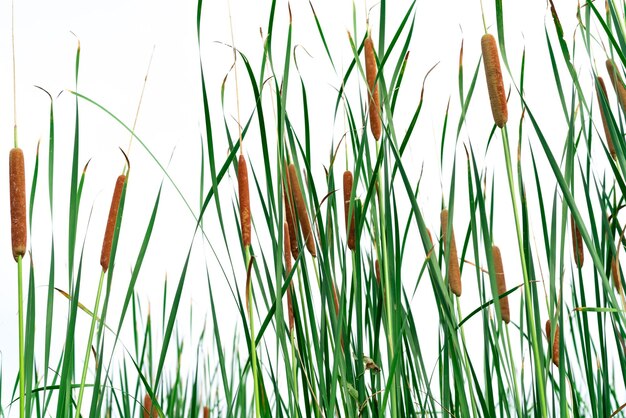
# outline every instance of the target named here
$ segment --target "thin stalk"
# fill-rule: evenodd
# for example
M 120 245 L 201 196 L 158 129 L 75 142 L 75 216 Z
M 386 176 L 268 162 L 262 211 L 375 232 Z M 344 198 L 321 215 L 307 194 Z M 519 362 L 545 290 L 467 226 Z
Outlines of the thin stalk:
M 18 273 L 18 311 L 19 345 L 19 365 L 20 407 L 20 417 L 25 418 L 25 381 L 24 344 L 25 336 L 24 338 L 23 307 L 23 282 L 22 257 L 20 254 L 17 261 Z
M 524 283 L 524 296 L 526 300 L 525 304 L 532 347 L 536 373 L 541 410 L 541 416 L 546 417 L 547 413 L 544 378 L 540 368 L 542 351 L 538 344 L 534 315 L 531 304 L 532 302 L 530 290 L 530 282 L 527 269 L 525 252 L 523 242 L 516 199 L 515 183 L 513 179 L 513 174 L 510 154 L 510 150 L 506 126 L 501 130 L 503 139 L 503 147 L 512 206 L 513 207 L 516 230 Z
M 522 416 L 522 413 L 519 396 L 519 390 L 516 377 L 516 372 L 515 365 L 513 357 L 511 342 L 508 326 L 505 325 L 507 349 L 509 356 L 509 360 L 511 367 L 511 372 L 514 390 L 514 397 L 515 405 L 518 416 Z
M 105 273 L 105 269 L 102 269 L 100 278 L 98 288 L 94 310 L 92 314 L 92 318 L 88 340 L 83 367 L 79 392 L 76 411 L 77 411 L 77 416 L 80 416 L 80 412 L 84 391 L 86 378 L 91 351 L 91 347 L 93 340 L 94 333 L 96 320 L 98 315 L 101 296 Z
M 469 364 L 469 358 L 466 350 L 464 350 L 464 360 L 466 372 L 468 376 L 468 382 L 470 394 L 473 394 L 470 397 L 473 412 L 474 416 L 478 417 L 479 415 L 477 409 L 474 393 L 474 389 L 472 383 L 472 378 L 470 369 Z M 459 318 L 463 318 L 461 310 L 459 298 L 456 296 L 457 302 L 457 313 Z M 460 328 L 461 339 L 464 346 L 467 346 L 465 338 L 464 329 L 463 325 Z
M 249 305 L 248 310 L 250 326 L 251 353 L 254 387 L 255 411 L 255 417 L 260 418 L 260 402 L 259 395 L 258 376 L 258 372 L 256 350 L 256 345 L 254 328 L 253 311 L 254 302 L 252 288 L 252 278 L 251 281 L 248 292 Z M 248 266 L 250 262 L 250 253 L 249 246 L 246 246 L 245 251 L 245 256 L 246 266 Z

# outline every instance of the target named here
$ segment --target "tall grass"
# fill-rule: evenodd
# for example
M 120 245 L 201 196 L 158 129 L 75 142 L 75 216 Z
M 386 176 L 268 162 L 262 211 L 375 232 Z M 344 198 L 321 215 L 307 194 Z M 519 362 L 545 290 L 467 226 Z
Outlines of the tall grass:
M 192 69 L 199 88 L 202 139 L 196 162 L 200 170 L 177 176 L 146 136 L 79 85 L 80 42 L 76 50 L 71 115 L 58 115 L 52 95 L 44 118 L 49 124 L 46 170 L 39 171 L 40 153 L 18 148 L 16 133 L 10 163 L 12 246 L 18 274 L 19 358 L 2 361 L 19 363 L 19 374 L 0 373 L 1 416 L 28 416 L 258 417 L 553 416 L 617 416 L 626 406 L 626 305 L 621 258 L 626 241 L 622 210 L 626 194 L 625 97 L 626 40 L 624 2 L 549 4 L 541 44 L 514 51 L 506 4 L 500 0 L 475 4 L 482 14 L 461 44 L 457 68 L 448 61 L 429 63 L 418 83 L 414 77 L 422 43 L 438 41 L 415 36 L 425 17 L 416 1 L 409 1 L 396 16 L 397 4 L 383 0 L 372 9 L 352 4 L 352 26 L 341 40 L 312 3 L 295 14 L 286 2 L 269 1 L 261 48 L 254 51 L 239 49 L 232 32 L 223 38 L 234 60 L 218 89 L 209 78 L 205 16 L 212 6 L 198 1 L 195 25 L 200 66 Z M 108 215 L 82 196 L 93 174 L 82 151 L 81 113 L 93 109 L 138 143 L 115 186 Z M 162 301 L 143 302 L 144 289 L 136 287 L 146 259 L 153 260 L 155 232 L 167 226 L 184 229 L 188 241 L 171 243 L 183 256 L 164 284 Z M 33 237 L 32 211 L 47 210 L 55 229 L 61 216 L 53 211 L 55 199 L 68 200 L 67 234 L 50 233 L 49 266 L 39 264 L 39 247 L 25 241 L 27 229 Z M 161 172 L 144 217 L 129 219 L 127 203 L 147 187 L 128 175 L 132 159 L 142 156 Z M 69 181 L 58 176 L 56 127 L 60 116 L 74 123 Z M 106 225 L 95 302 L 84 292 L 96 261 L 88 257 L 92 224 Z M 335 74 L 324 113 L 311 100 L 322 88 L 306 66 L 324 66 Z M 207 313 L 186 312 L 185 289 L 199 278 L 207 283 L 203 294 L 193 295 Z M 527 59 L 539 62 L 548 83 L 540 88 L 527 85 Z M 320 56 L 305 55 L 298 32 L 307 20 Z M 458 85 L 448 90 L 428 84 L 428 77 L 439 72 L 457 75 Z M 541 115 L 542 94 L 555 95 L 561 108 L 548 119 Z M 162 216 L 162 196 L 180 203 L 181 211 L 169 219 Z M 436 128 L 437 155 L 428 154 L 423 126 Z M 130 270 L 115 265 L 122 248 L 133 255 Z M 573 28 L 559 20 L 564 14 L 577 16 Z M 129 249 L 130 234 L 141 234 L 137 247 Z M 329 138 L 319 134 L 318 126 L 333 126 Z M 198 196 L 189 197 L 189 184 L 198 185 Z M 48 209 L 39 204 L 47 191 Z M 340 44 L 349 56 L 335 54 Z M 458 100 L 448 97 L 458 87 Z

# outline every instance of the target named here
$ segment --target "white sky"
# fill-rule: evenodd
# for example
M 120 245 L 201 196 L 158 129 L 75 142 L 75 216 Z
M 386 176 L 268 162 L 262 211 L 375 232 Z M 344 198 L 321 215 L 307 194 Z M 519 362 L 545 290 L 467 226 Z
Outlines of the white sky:
M 74 87 L 75 32 L 82 44 L 78 90 L 106 107 L 131 126 L 148 63 L 154 47 L 154 56 L 136 132 L 164 166 L 174 153 L 168 171 L 197 215 L 198 210 L 200 140 L 206 138 L 203 129 L 195 3 L 158 1 L 65 2 L 15 2 L 18 129 L 20 144 L 25 153 L 29 193 L 37 141 L 41 140 L 39 178 L 31 242 L 39 302 L 45 301 L 51 226 L 47 198 L 48 98 L 33 85 L 42 86 L 53 94 Z M 415 30 L 395 121 L 396 129 L 405 130 L 418 101 L 423 77 L 438 62 L 426 85 L 425 104 L 404 161 L 414 181 L 424 164 L 424 181 L 419 200 L 431 230 L 437 231 L 442 186 L 450 183 L 454 135 L 460 112 L 457 79 L 459 49 L 463 38 L 466 92 L 480 55 L 480 37 L 483 32 L 479 1 L 429 1 L 417 2 Z M 346 31 L 353 32 L 351 1 L 313 2 L 341 74 L 335 74 L 322 47 L 308 1 L 292 1 L 293 40 L 302 76 L 308 89 L 314 155 L 312 167 L 315 183 L 321 188 L 329 151 L 344 133 L 342 117 L 333 123 L 332 111 L 342 71 L 352 57 Z M 99 275 L 100 246 L 114 182 L 124 163 L 117 147 L 128 148 L 129 134 L 95 106 L 80 101 L 80 166 L 92 158 L 87 174 L 79 224 L 79 241 L 87 234 L 81 302 L 92 307 Z M 514 81 L 518 83 L 522 50 L 526 47 L 526 90 L 531 109 L 554 143 L 559 156 L 565 129 L 547 52 L 544 23 L 554 43 L 553 24 L 543 2 L 505 2 L 506 40 Z M 136 287 L 145 309 L 149 300 L 157 318 L 161 317 L 163 282 L 167 275 L 172 297 L 193 232 L 194 220 L 171 184 L 166 180 L 155 232 Z M 130 153 L 132 167 L 109 318 L 116 318 L 163 173 L 136 141 Z M 219 166 L 227 153 L 219 89 L 232 63 L 232 51 L 222 44 L 231 42 L 226 0 L 204 1 L 201 53 L 205 68 Z M 5 204 L 0 205 L 0 271 L 3 285 L 0 294 L 0 347 L 4 378 L 2 402 L 6 405 L 13 377 L 17 372 L 17 334 L 16 269 L 10 251 L 7 181 L 1 181 L 0 192 Z M 67 210 L 73 136 L 74 97 L 66 91 L 55 101 L 56 124 L 55 217 L 53 225 L 57 247 L 57 286 L 67 289 Z M 230 347 L 233 330 L 240 325 L 233 298 L 209 248 L 196 240 L 180 313 L 182 332 L 187 328 L 189 307 L 192 303 L 195 319 L 203 318 L 209 306 L 203 252 L 210 264 L 225 344 Z M 463 144 L 471 143 L 489 173 L 504 173 L 499 135 L 483 161 L 486 141 L 492 122 L 482 68 L 459 143 L 457 204 L 467 205 Z M 258 77 L 262 47 L 260 27 L 266 35 L 270 1 L 231 1 L 235 44 L 249 59 Z M 7 155 L 12 144 L 11 2 L 0 1 L 0 153 Z M 522 282 L 505 179 L 499 174 L 494 182 L 504 197 L 495 203 L 502 209 L 496 218 L 495 241 L 501 245 L 510 287 Z M 287 23 L 287 2 L 280 0 L 277 6 L 274 40 L 275 66 L 281 73 Z M 302 133 L 300 88 L 296 68 L 292 65 L 288 109 L 296 127 Z M 243 66 L 238 66 L 241 118 L 247 118 L 253 107 L 251 90 Z M 236 132 L 236 100 L 233 74 L 229 76 L 225 92 L 225 117 L 232 132 Z M 249 168 L 263 172 L 256 122 L 246 143 Z M 410 3 L 405 0 L 388 1 L 387 43 Z M 467 313 L 478 306 L 477 287 L 471 268 L 464 283 L 462 310 Z M 560 1 L 556 2 L 568 41 L 574 33 L 575 9 L 573 2 Z M 234 230 L 232 211 L 233 179 L 225 179 L 220 186 L 228 229 Z M 225 253 L 213 204 L 204 221 L 220 257 Z M 434 310 L 430 285 L 424 281 L 413 301 L 418 314 Z M 444 111 L 450 98 L 451 115 L 444 166 L 439 167 L 439 150 Z M 416 249 L 420 262 L 410 266 L 413 256 L 406 256 L 403 271 L 406 288 L 412 291 L 424 252 Z M 516 142 L 520 107 L 518 97 L 513 93 L 508 115 L 513 146 Z M 357 39 L 364 34 L 366 4 L 360 1 L 356 5 Z M 57 296 L 55 308 L 59 325 L 55 330 L 62 337 L 66 301 Z M 488 29 L 495 34 L 495 9 L 492 1 L 484 2 Z M 379 38 L 377 25 L 380 9 L 377 3 L 369 2 L 375 43 Z M 457 240 L 468 221 L 467 211 L 456 208 Z M 436 323 L 419 322 L 424 340 L 436 337 Z M 582 81 L 590 86 L 588 64 L 579 41 Z M 245 280 L 242 257 L 235 255 L 235 269 L 241 286 Z M 271 94 L 266 90 L 264 106 L 267 122 L 272 120 Z M 252 193 L 253 214 L 262 213 L 255 189 Z M 510 298 L 512 313 L 519 310 L 519 295 Z M 434 367 L 435 352 L 426 352 L 427 367 Z M 355 82 L 350 89 L 353 105 L 359 100 Z M 7 158 L 0 158 L 0 173 L 8 172 Z M 82 314 L 78 328 L 87 331 L 88 319 Z M 524 140 L 533 135 L 531 125 L 525 125 Z M 238 250 L 236 236 L 232 234 L 231 251 Z M 505 86 L 513 88 L 510 75 L 505 74 Z M 531 165 L 526 166 L 527 183 L 531 183 Z M 44 312 L 41 317 L 38 338 L 42 338 Z M 552 193 L 552 181 L 547 181 L 544 191 Z M 60 338 L 52 355 L 60 353 Z M 196 337 L 201 321 L 194 321 Z M 256 246 L 267 245 L 262 236 Z M 123 342 L 133 344 L 127 333 Z M 86 229 L 92 206 L 91 225 Z M 205 189 L 210 186 L 207 172 Z

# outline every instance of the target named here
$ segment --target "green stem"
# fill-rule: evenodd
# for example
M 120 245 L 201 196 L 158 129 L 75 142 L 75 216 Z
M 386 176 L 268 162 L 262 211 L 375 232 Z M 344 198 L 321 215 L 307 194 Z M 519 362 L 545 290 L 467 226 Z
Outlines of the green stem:
M 469 391 L 472 396 L 470 396 L 472 408 L 473 413 L 475 417 L 479 416 L 477 409 L 477 406 L 475 401 L 474 390 L 472 382 L 472 376 L 469 364 L 469 358 L 466 350 L 462 350 L 464 351 L 463 357 L 464 361 L 465 370 L 467 374 L 468 378 Z M 461 326 L 460 329 L 461 338 L 463 346 L 467 347 L 463 326 Z M 459 318 L 463 318 L 461 310 L 460 303 L 457 296 L 457 304 L 456 302 L 457 309 L 457 313 Z
M 513 209 L 520 256 L 524 283 L 524 296 L 526 300 L 525 304 L 527 316 L 535 366 L 535 370 L 537 379 L 541 410 L 541 416 L 547 417 L 547 410 L 545 394 L 545 385 L 543 375 L 540 369 L 542 352 L 538 343 L 536 325 L 532 306 L 532 302 L 530 288 L 530 282 L 527 269 L 526 260 L 516 200 L 516 193 L 513 179 L 513 175 L 508 137 L 506 126 L 502 130 L 504 155 L 505 159 L 512 205 Z
M 94 310 L 92 314 L 92 319 L 91 323 L 89 336 L 85 356 L 83 367 L 79 392 L 76 411 L 77 411 L 77 416 L 80 416 L 80 412 L 84 391 L 87 372 L 90 358 L 91 350 L 97 317 L 98 315 L 101 296 L 105 273 L 105 270 L 103 269 L 100 277 L 96 299 Z
M 25 418 L 25 375 L 24 352 L 24 344 L 25 336 L 24 338 L 23 305 L 23 287 L 22 256 L 18 255 L 17 263 L 18 271 L 18 312 L 19 346 L 19 371 L 20 403 L 20 418 Z
M 249 306 L 248 310 L 250 326 L 251 353 L 254 387 L 255 411 L 255 417 L 260 418 L 260 400 L 259 396 L 258 373 L 256 350 L 256 345 L 254 328 L 253 311 L 254 302 L 252 288 L 252 278 L 249 288 L 248 299 L 249 297 Z M 250 255 L 249 246 L 246 246 L 245 251 L 245 255 L 246 269 L 250 262 Z

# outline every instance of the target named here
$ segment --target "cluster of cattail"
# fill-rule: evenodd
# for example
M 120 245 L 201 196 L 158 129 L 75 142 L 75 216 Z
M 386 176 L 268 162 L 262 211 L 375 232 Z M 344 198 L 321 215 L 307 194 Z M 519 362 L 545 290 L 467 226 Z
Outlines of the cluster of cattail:
M 559 343 L 560 345 L 559 338 L 559 332 L 560 332 L 558 324 L 557 324 L 555 332 L 554 339 L 551 345 L 552 347 L 552 360 L 555 366 L 559 367 Z M 549 342 L 552 337 L 551 330 L 551 325 L 550 320 L 547 320 L 545 326 L 545 331 Z
M 16 147 L 11 149 L 9 159 L 10 200 L 11 222 L 12 254 L 16 261 L 25 254 L 27 238 L 26 209 L 25 175 L 24 162 L 24 156 L 21 149 Z
M 481 45 L 488 89 L 492 112 L 495 124 L 501 128 L 506 125 L 508 118 L 508 112 L 506 95 L 504 87 L 497 45 L 494 37 L 490 34 L 484 34 L 481 40 Z
M 502 259 L 500 249 L 496 245 L 492 245 L 492 254 L 495 270 L 497 286 L 498 295 L 503 295 L 501 294 L 506 293 L 507 289 Z M 510 321 L 510 311 L 509 307 L 508 296 L 505 296 L 499 299 L 501 318 L 507 325 Z
M 316 258 L 316 250 L 314 238 L 303 195 L 298 179 L 296 169 L 294 164 L 290 164 L 287 171 L 289 196 L 291 200 L 287 199 L 287 207 L 289 203 L 293 204 L 293 208 L 291 216 L 293 224 L 294 239 L 295 237 L 295 223 L 293 217 L 296 213 L 305 242 L 307 249 L 312 256 Z M 292 243 L 292 251 L 293 249 L 293 241 Z M 290 233 L 292 228 L 290 226 Z M 287 220 L 289 221 L 289 216 Z
M 346 170 L 343 175 L 344 210 L 347 240 L 347 244 L 350 251 L 355 249 L 355 208 L 352 204 L 352 211 L 350 217 L 349 216 L 351 204 L 351 195 L 353 187 L 353 176 L 350 170 Z
M 571 227 L 572 241 L 573 245 L 574 261 L 578 268 L 582 268 L 584 261 L 584 252 L 583 245 L 582 236 L 573 216 L 573 214 L 570 219 Z
M 448 210 L 444 209 L 441 213 L 441 223 L 442 239 L 444 243 L 444 248 L 448 249 L 449 256 L 447 273 L 449 278 L 449 283 L 451 290 L 456 296 L 460 297 L 462 292 L 461 277 L 456 245 L 453 226 L 451 225 L 450 230 L 448 230 Z
M 369 34 L 364 43 L 365 67 L 368 86 L 368 101 L 369 111 L 370 127 L 372 134 L 377 141 L 381 138 L 382 126 L 380 114 L 380 105 L 378 87 L 376 82 L 377 76 L 377 65 L 374 50 L 373 42 Z
M 238 168 L 238 183 L 240 206 L 240 217 L 242 237 L 242 243 L 244 248 L 250 246 L 251 242 L 251 220 L 250 201 L 247 166 L 243 154 L 239 155 Z
M 157 409 L 152 405 L 152 399 L 149 394 L 146 393 L 145 397 L 144 395 L 143 416 L 145 418 L 158 418 L 159 416 Z
M 109 266 L 112 244 L 117 220 L 118 212 L 123 190 L 126 179 L 126 175 L 122 174 L 117 178 L 115 187 L 111 202 L 102 248 L 100 262 L 103 272 L 108 270 Z
M 611 155 L 614 160 L 616 159 L 616 152 L 613 141 L 611 133 L 609 127 L 607 117 L 602 106 L 601 97 L 607 98 L 607 92 L 606 87 L 604 81 L 601 77 L 597 77 L 597 87 L 598 103 L 600 110 L 601 117 L 609 151 Z

